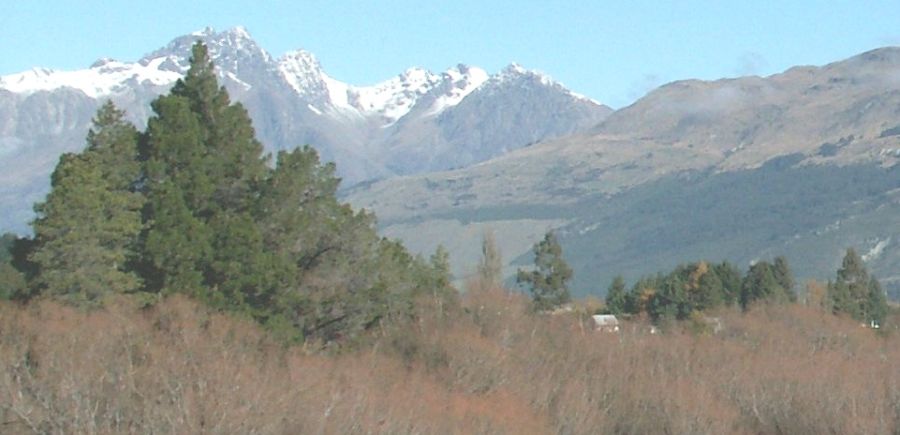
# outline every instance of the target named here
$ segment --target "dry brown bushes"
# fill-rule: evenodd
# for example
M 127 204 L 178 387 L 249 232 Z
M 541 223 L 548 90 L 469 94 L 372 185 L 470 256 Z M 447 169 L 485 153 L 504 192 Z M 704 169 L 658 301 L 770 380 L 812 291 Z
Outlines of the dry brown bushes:
M 878 333 L 806 306 L 766 307 L 747 313 L 722 311 L 726 330 L 717 335 L 696 334 L 677 325 L 664 335 L 651 335 L 642 323 L 626 323 L 621 334 L 597 333 L 584 326 L 578 312 L 555 316 L 530 313 L 526 298 L 500 289 L 475 288 L 464 297 L 463 311 L 423 317 L 416 323 L 385 329 L 364 348 L 336 356 L 308 355 L 300 348 L 285 348 L 269 339 L 254 323 L 214 313 L 184 298 L 174 297 L 143 311 L 124 298 L 88 313 L 45 301 L 25 307 L 0 304 L 0 432 L 19 433 L 714 433 L 897 433 L 900 429 L 900 340 L 897 333 Z

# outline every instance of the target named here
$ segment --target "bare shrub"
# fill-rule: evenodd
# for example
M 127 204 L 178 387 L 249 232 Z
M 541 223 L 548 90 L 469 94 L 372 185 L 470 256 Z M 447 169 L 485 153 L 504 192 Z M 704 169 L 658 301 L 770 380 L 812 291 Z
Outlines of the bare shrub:
M 625 320 L 620 333 L 603 333 L 584 328 L 580 311 L 555 315 L 533 313 L 525 296 L 489 285 L 466 293 L 459 308 L 435 310 L 424 301 L 418 319 L 386 328 L 362 348 L 334 356 L 309 354 L 301 347 L 286 347 L 267 336 L 255 323 L 216 313 L 176 295 L 146 309 L 125 296 L 111 301 L 103 309 L 87 312 L 45 301 L 24 307 L 0 303 L 0 433 L 536 433 L 589 434 L 598 433 L 810 433 L 896 433 L 900 428 L 900 350 L 897 333 L 874 331 L 811 306 L 760 306 L 747 313 L 725 310 L 715 313 L 724 323 L 720 333 L 697 333 L 688 325 L 675 325 L 663 334 L 651 334 L 641 319 Z

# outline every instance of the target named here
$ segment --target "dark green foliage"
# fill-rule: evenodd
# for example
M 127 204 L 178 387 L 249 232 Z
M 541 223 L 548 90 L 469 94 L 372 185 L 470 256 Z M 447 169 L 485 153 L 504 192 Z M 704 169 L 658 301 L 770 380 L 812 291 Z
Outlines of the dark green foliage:
M 843 259 L 841 267 L 837 272 L 836 280 L 828 284 L 828 295 L 834 312 L 846 314 L 858 320 L 879 325 L 883 322 L 887 312 L 886 296 L 880 284 L 874 277 L 870 277 L 862 259 L 853 248 L 848 248 Z
M 241 313 L 261 322 L 286 341 L 351 342 L 376 326 L 411 320 L 422 314 L 417 301 L 426 298 L 441 311 L 456 300 L 451 286 L 447 251 L 440 247 L 429 260 L 410 255 L 401 244 L 378 237 L 373 216 L 339 203 L 335 195 L 339 183 L 333 164 L 321 164 L 315 151 L 309 147 L 279 153 L 275 168 L 268 167 L 246 111 L 240 104 L 231 104 L 227 92 L 219 86 L 205 46 L 199 43 L 193 47 L 191 65 L 186 77 L 150 105 L 155 112 L 139 142 L 137 132 L 110 103 L 99 111 L 84 153 L 64 155 L 53 176 L 53 188 L 46 202 L 37 206 L 40 218 L 35 222 L 36 241 L 3 237 L 3 247 L 13 244 L 11 261 L 0 262 L 0 297 L 28 298 L 27 281 L 47 295 L 95 301 L 108 292 L 146 291 L 144 295 L 186 293 L 220 309 Z
M 12 233 L 4 233 L 0 238 L 0 263 L 10 263 L 12 260 L 12 249 L 15 242 L 18 237 Z
M 888 313 L 889 309 L 887 302 L 886 295 L 877 279 L 871 277 L 870 279 L 866 305 L 867 311 L 865 319 L 869 321 L 871 325 L 882 325 Z
M 18 239 L 17 235 L 10 233 L 5 233 L 0 238 L 0 300 L 5 300 L 17 298 L 27 293 L 27 283 L 24 274 L 13 266 L 14 260 L 13 251 Z
M 784 303 L 797 300 L 793 289 L 785 286 L 793 283 L 790 270 L 782 256 L 781 265 L 777 267 L 765 261 L 757 262 L 750 267 L 743 281 L 740 299 L 741 306 L 746 310 L 752 304 L 758 301 L 762 301 L 770 303 Z
M 725 261 L 714 266 L 713 267 L 716 275 L 722 284 L 722 295 L 724 304 L 729 305 L 734 305 L 739 303 L 742 285 L 742 276 L 741 272 L 737 267 L 726 261 Z
M 567 283 L 572 277 L 573 271 L 562 258 L 562 249 L 554 233 L 549 231 L 541 242 L 534 245 L 535 269 L 529 272 L 519 269 L 517 276 L 517 284 L 527 284 L 531 289 L 535 309 L 540 310 L 552 309 L 570 301 L 570 295 L 568 290 Z
M 794 291 L 794 286 L 795 284 L 792 272 L 788 264 L 787 259 L 783 256 L 779 256 L 775 258 L 772 271 L 776 281 L 783 289 L 787 291 L 787 294 L 791 301 L 796 301 L 796 295 Z
M 701 311 L 714 308 L 723 305 L 726 300 L 725 290 L 722 279 L 719 277 L 717 269 L 713 267 L 708 269 L 696 279 L 696 285 L 693 300 L 693 309 Z
M 626 312 L 628 305 L 624 279 L 620 276 L 616 276 L 607 291 L 605 302 L 607 311 L 612 314 L 618 314 Z
M 430 258 L 430 263 L 432 274 L 432 281 L 431 285 L 435 290 L 446 289 L 450 288 L 452 279 L 450 260 L 449 253 L 443 245 L 439 245 L 434 253 Z
M 781 303 L 795 300 L 791 292 L 783 288 L 776 277 L 776 268 L 766 262 L 760 262 L 751 267 L 746 276 L 742 277 L 740 271 L 728 262 L 713 264 L 703 261 L 676 267 L 673 271 L 666 275 L 659 274 L 641 278 L 624 297 L 615 296 L 612 300 L 621 300 L 622 312 L 634 314 L 646 313 L 655 321 L 685 320 L 700 312 L 740 302 L 744 307 L 761 300 Z M 786 283 L 790 277 L 790 271 L 786 261 L 783 257 L 779 262 L 781 282 Z M 611 286 L 610 294 L 618 294 Z
M 680 273 L 672 273 L 663 281 L 651 300 L 649 302 L 647 309 L 651 317 L 657 321 L 661 320 L 684 319 L 688 317 L 693 310 L 686 287 L 686 283 Z
M 219 86 L 205 46 L 196 43 L 192 51 L 191 66 L 184 79 L 178 81 L 170 93 L 153 102 L 152 107 L 157 115 L 149 120 L 142 153 L 145 157 L 146 188 L 149 201 L 146 216 L 149 226 L 145 239 L 145 255 L 148 261 L 145 273 L 158 279 L 148 282 L 155 285 L 152 290 L 179 291 L 197 294 L 217 306 L 243 306 L 245 299 L 268 300 L 273 282 L 271 257 L 262 253 L 263 237 L 252 213 L 258 199 L 259 186 L 267 172 L 262 155 L 262 146 L 256 141 L 249 116 L 240 104 L 231 104 L 227 92 Z
M 51 183 L 52 189 L 45 202 L 35 205 L 38 217 L 33 223 L 36 245 L 29 258 L 39 267 L 33 283 L 44 292 L 55 295 L 66 295 L 69 299 L 91 302 L 110 292 L 130 292 L 138 290 L 141 284 L 137 275 L 128 269 L 128 263 L 135 258 L 134 247 L 142 227 L 140 210 L 143 204 L 143 197 L 132 190 L 140 172 L 137 160 L 137 133 L 133 126 L 124 120 L 123 114 L 108 101 L 98 112 L 87 138 L 88 146 L 81 154 L 64 154 L 53 174 Z

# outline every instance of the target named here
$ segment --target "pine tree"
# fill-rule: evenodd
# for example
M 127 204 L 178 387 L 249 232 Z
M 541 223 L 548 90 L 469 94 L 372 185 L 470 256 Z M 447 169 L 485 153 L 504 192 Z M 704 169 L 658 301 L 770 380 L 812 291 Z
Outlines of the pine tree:
M 27 284 L 24 274 L 13 265 L 14 261 L 13 250 L 18 238 L 15 234 L 9 233 L 4 233 L 0 238 L 0 300 L 14 299 L 26 292 Z
M 772 301 L 776 299 L 778 294 L 783 292 L 773 272 L 772 267 L 767 261 L 761 261 L 752 265 L 748 271 L 742 283 L 742 289 L 740 297 L 740 304 L 745 310 L 749 308 L 752 303 L 759 301 Z
M 795 283 L 792 272 L 788 264 L 787 259 L 783 256 L 779 256 L 775 258 L 772 269 L 775 280 L 784 291 L 790 301 L 796 301 L 796 294 L 794 290 Z
M 874 277 L 870 277 L 862 259 L 852 247 L 846 250 L 841 266 L 837 272 L 836 280 L 828 285 L 828 295 L 834 312 L 848 314 L 853 318 L 867 323 L 874 322 L 880 325 L 886 315 L 887 311 L 886 297 L 879 283 Z
M 715 265 L 713 270 L 720 280 L 722 284 L 723 292 L 723 302 L 728 305 L 736 305 L 740 300 L 742 281 L 741 271 L 738 268 L 727 261 L 723 261 L 722 263 Z
M 151 104 L 156 116 L 150 119 L 144 142 L 146 186 L 149 203 L 146 216 L 151 225 L 145 238 L 146 275 L 162 277 L 155 283 L 168 291 L 199 292 L 218 305 L 241 305 L 271 292 L 271 256 L 261 255 L 263 237 L 254 219 L 260 186 L 267 173 L 261 145 L 255 138 L 250 118 L 241 104 L 232 104 L 225 89 L 219 86 L 206 46 L 199 42 L 193 46 L 190 67 L 184 79 L 177 81 L 170 94 L 161 97 Z M 183 261 L 172 262 L 171 246 L 180 246 L 179 255 Z
M 721 306 L 726 300 L 725 292 L 723 283 L 716 272 L 716 268 L 712 267 L 700 276 L 697 283 L 697 290 L 695 294 L 694 308 L 701 311 Z
M 620 314 L 626 312 L 627 308 L 627 298 L 624 279 L 619 275 L 614 278 L 607 291 L 605 301 L 607 310 L 613 314 Z
M 531 289 L 535 310 L 549 310 L 569 302 L 571 299 L 567 285 L 572 276 L 572 270 L 562 257 L 562 249 L 554 232 L 548 232 L 542 241 L 538 242 L 533 249 L 535 257 L 535 269 L 529 272 L 519 269 L 517 276 L 517 284 L 527 284 Z
M 35 206 L 38 216 L 33 224 L 36 246 L 29 258 L 39 266 L 35 282 L 42 291 L 54 295 L 64 295 L 81 301 L 92 301 L 109 292 L 129 292 L 137 290 L 142 285 L 137 275 L 130 270 L 129 264 L 135 257 L 135 243 L 142 227 L 140 210 L 143 203 L 143 197 L 132 190 L 138 178 L 137 147 L 137 132 L 131 124 L 124 120 L 124 113 L 116 108 L 110 101 L 99 109 L 87 138 L 87 148 L 80 154 L 64 154 L 51 178 L 51 191 L 44 202 Z
M 868 292 L 866 304 L 866 309 L 867 313 L 865 318 L 870 324 L 879 326 L 883 324 L 888 312 L 888 307 L 885 293 L 880 284 L 873 276 L 870 280 L 868 287 Z

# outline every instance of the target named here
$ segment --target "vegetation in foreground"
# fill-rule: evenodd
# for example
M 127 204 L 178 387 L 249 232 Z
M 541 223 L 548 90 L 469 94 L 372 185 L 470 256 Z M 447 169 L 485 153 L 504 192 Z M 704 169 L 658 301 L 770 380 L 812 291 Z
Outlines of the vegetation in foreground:
M 526 297 L 498 288 L 473 286 L 462 300 L 462 308 L 439 316 L 423 316 L 416 323 L 379 330 L 370 345 L 335 356 L 312 354 L 302 346 L 284 346 L 254 322 L 215 312 L 181 295 L 172 296 L 153 306 L 141 308 L 132 296 L 118 296 L 99 309 L 84 310 L 47 299 L 24 306 L 0 302 L 0 408 L 3 433 L 546 433 L 792 433 L 896 433 L 900 426 L 900 331 L 893 329 L 876 332 L 822 309 L 800 305 L 760 305 L 745 313 L 733 308 L 718 312 L 725 329 L 714 336 L 679 323 L 661 335 L 650 334 L 646 322 L 625 322 L 620 334 L 593 332 L 578 312 L 555 316 L 535 313 Z

